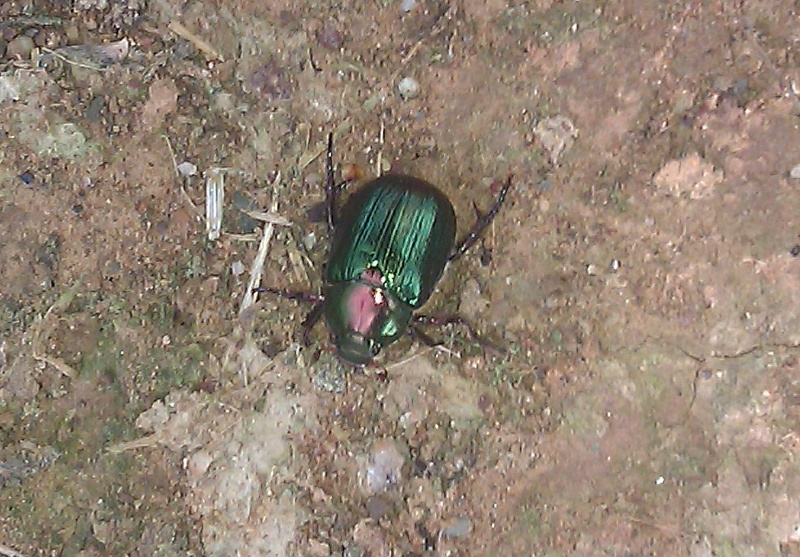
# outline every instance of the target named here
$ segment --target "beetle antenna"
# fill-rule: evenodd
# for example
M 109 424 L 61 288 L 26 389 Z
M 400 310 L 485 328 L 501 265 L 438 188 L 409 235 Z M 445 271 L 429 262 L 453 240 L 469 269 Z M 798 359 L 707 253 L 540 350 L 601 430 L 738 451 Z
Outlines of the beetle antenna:
M 260 287 L 253 289 L 252 293 L 269 293 L 279 297 L 307 303 L 313 303 L 315 304 L 324 302 L 324 296 L 319 295 L 303 291 L 293 291 L 269 287 Z
M 325 199 L 328 227 L 331 232 L 335 229 L 336 221 L 335 211 L 336 201 L 336 196 L 340 188 L 336 186 L 335 182 L 333 160 L 333 142 L 334 136 L 332 132 L 328 134 L 328 143 L 326 153 L 326 172 Z

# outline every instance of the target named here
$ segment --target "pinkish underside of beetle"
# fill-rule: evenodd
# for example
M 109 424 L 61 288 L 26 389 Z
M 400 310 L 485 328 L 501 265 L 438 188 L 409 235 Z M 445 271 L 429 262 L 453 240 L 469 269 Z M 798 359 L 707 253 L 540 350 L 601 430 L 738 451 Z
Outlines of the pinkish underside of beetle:
M 350 328 L 364 335 L 368 336 L 375 319 L 386 304 L 386 300 L 382 290 L 382 275 L 377 269 L 366 269 L 361 276 L 362 283 L 353 288 L 347 302 Z

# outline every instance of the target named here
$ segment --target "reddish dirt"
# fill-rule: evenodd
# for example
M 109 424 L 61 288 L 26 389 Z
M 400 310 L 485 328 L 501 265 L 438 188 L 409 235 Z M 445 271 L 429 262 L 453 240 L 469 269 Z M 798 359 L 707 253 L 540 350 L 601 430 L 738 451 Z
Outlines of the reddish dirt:
M 689 3 L 622 0 L 607 2 L 340 2 L 334 7 L 320 2 L 83 0 L 29 3 L 12 0 L 0 4 L 0 390 L 0 555 L 287 555 L 788 556 L 800 554 L 800 410 L 800 69 L 797 5 L 789 0 Z M 293 224 L 274 226 L 259 284 L 317 292 L 330 237 L 322 222 L 309 222 L 321 203 L 327 133 L 335 131 L 337 172 L 368 177 L 391 170 L 412 173 L 438 185 L 453 200 L 462 233 L 510 174 L 515 187 L 475 252 L 450 266 L 424 313 L 460 313 L 504 351 L 481 350 L 458 327 L 429 332 L 445 344 L 434 350 L 402 339 L 367 370 L 350 370 L 335 360 L 323 326 L 316 327 L 310 348 L 300 344 L 304 306 L 267 296 L 241 309 L 265 225 L 241 210 L 274 210 Z M 225 199 L 221 238 L 209 241 L 204 216 L 208 180 L 224 179 Z M 419 90 L 398 89 L 405 77 Z

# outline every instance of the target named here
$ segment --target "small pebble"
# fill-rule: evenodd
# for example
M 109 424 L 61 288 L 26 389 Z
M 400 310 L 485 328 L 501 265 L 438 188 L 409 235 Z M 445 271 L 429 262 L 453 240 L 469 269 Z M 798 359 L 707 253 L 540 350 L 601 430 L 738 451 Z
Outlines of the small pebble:
M 91 100 L 85 113 L 85 117 L 88 122 L 97 122 L 101 120 L 103 111 L 105 107 L 105 98 L 101 95 L 96 95 Z
M 442 529 L 442 534 L 444 537 L 455 538 L 461 538 L 466 536 L 471 532 L 472 528 L 471 520 L 467 517 L 461 517 L 449 526 Z
M 366 471 L 366 486 L 369 493 L 376 494 L 386 491 L 390 486 L 398 483 L 402 478 L 401 470 L 405 460 L 396 443 L 390 439 L 381 439 L 375 443 L 371 452 Z
M 177 169 L 180 174 L 185 177 L 193 176 L 197 174 L 197 166 L 190 162 L 186 161 L 177 165 Z
M 184 466 L 190 478 L 197 480 L 205 474 L 213 462 L 213 456 L 209 453 L 203 450 L 199 450 L 190 457 L 184 460 Z
M 231 264 L 231 272 L 235 277 L 239 277 L 245 272 L 245 268 L 242 262 L 237 260 Z
M 481 250 L 480 259 L 481 266 L 486 267 L 491 264 L 491 257 L 492 253 L 490 249 L 486 248 L 485 246 L 481 246 Z
M 310 232 L 302 238 L 302 242 L 305 248 L 309 251 L 313 249 L 316 243 L 316 236 L 314 232 Z
M 304 183 L 306 187 L 311 187 L 315 188 L 319 186 L 322 182 L 322 176 L 318 173 L 312 172 L 304 176 Z
M 791 169 L 790 173 L 790 177 L 796 179 L 800 179 L 800 164 L 797 165 Z
M 790 249 L 790 253 L 793 257 L 797 257 L 800 256 L 800 244 L 796 244 L 798 245 L 793 246 L 791 250 Z
M 398 91 L 402 99 L 412 99 L 418 96 L 420 89 L 420 85 L 418 81 L 410 77 L 405 77 L 398 83 Z
M 258 67 L 248 76 L 247 83 L 250 91 L 256 96 L 268 103 L 271 103 L 279 100 L 284 101 L 290 99 L 295 88 L 295 84 L 292 80 L 289 72 L 274 59 L 270 59 Z
M 407 13 L 414 9 L 416 5 L 416 0 L 402 0 L 401 5 L 401 9 L 403 13 Z
M 351 545 L 346 548 L 343 553 L 344 557 L 362 557 L 366 554 L 364 549 L 357 545 Z
M 65 34 L 67 39 L 70 44 L 76 44 L 80 37 L 79 29 L 77 25 L 73 21 L 73 23 L 68 24 L 65 30 Z
M 343 393 L 347 385 L 345 368 L 333 354 L 326 354 L 322 353 L 315 366 L 315 371 L 311 379 L 314 386 L 321 391 L 329 393 Z
M 328 20 L 319 31 L 317 35 L 317 39 L 320 45 L 325 48 L 332 51 L 337 51 L 342 47 L 343 41 L 342 35 L 335 22 Z
M 40 48 L 46 46 L 47 46 L 47 35 L 45 32 L 39 31 L 29 35 L 33 39 L 35 46 Z
M 541 213 L 546 213 L 549 211 L 550 207 L 550 203 L 548 200 L 544 199 L 540 199 L 539 204 L 539 209 Z
M 379 520 L 388 516 L 393 512 L 393 506 L 391 500 L 381 495 L 376 495 L 367 499 L 366 506 L 367 512 L 371 519 L 375 520 Z
M 25 35 L 19 35 L 8 43 L 6 55 L 10 58 L 18 58 L 24 60 L 29 60 L 35 45 L 32 38 Z

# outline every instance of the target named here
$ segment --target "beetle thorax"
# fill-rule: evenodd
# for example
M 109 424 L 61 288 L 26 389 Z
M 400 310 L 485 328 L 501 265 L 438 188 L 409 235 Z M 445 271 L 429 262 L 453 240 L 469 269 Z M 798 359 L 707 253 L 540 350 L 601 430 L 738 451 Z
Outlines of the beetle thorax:
M 369 335 L 378 315 L 388 307 L 388 302 L 383 289 L 383 277 L 377 269 L 367 269 L 362 274 L 360 283 L 353 288 L 349 295 L 347 302 L 350 329 L 365 335 Z
M 412 317 L 412 307 L 398 299 L 388 284 L 389 278 L 376 267 L 370 267 L 360 273 L 357 279 L 339 282 L 327 285 L 324 291 L 326 321 L 334 343 L 342 359 L 356 365 L 367 365 L 379 352 L 381 347 L 394 341 L 405 333 Z

